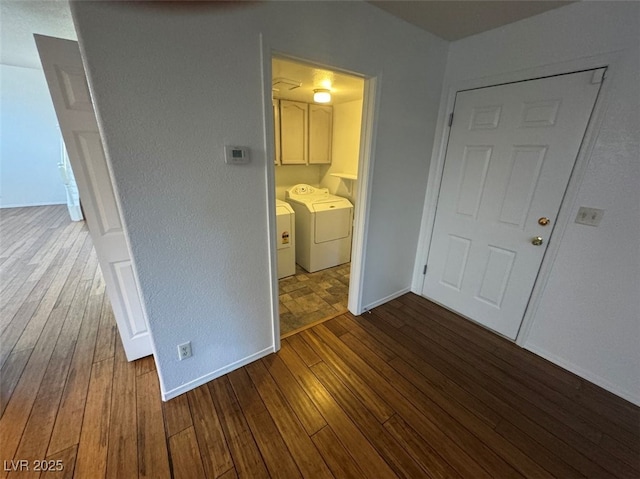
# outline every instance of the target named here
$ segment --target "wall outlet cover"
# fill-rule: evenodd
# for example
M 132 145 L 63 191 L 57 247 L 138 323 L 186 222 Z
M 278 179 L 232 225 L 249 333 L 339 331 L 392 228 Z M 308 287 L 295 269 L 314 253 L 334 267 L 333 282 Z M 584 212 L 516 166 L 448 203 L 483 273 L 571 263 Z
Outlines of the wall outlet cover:
M 179 360 L 182 360 L 191 357 L 192 355 L 191 343 L 190 342 L 186 342 L 177 346 L 179 355 Z

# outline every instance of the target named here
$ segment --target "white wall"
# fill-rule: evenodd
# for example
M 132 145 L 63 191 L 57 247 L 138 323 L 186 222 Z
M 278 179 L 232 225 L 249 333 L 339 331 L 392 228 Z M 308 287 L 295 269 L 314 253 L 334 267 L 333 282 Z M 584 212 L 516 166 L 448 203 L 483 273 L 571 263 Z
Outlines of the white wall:
M 113 168 L 157 353 L 156 359 L 163 392 L 171 394 L 191 381 L 191 386 L 273 349 L 271 302 L 266 199 L 275 192 L 267 188 L 267 150 L 264 121 L 271 114 L 270 73 L 263 70 L 261 39 L 266 48 L 332 67 L 379 78 L 379 101 L 365 263 L 364 305 L 409 288 L 411 279 L 447 47 L 446 43 L 363 2 L 213 2 L 179 6 L 173 4 L 76 2 L 72 7 L 98 116 Z M 220 155 L 225 144 L 248 145 L 252 152 L 252 163 L 244 166 L 226 166 Z M 192 341 L 194 358 L 179 363 L 175 345 L 186 340 Z
M 329 189 L 331 193 L 348 198 L 354 204 L 357 191 L 357 181 L 345 181 L 331 175 L 331 173 L 345 173 L 357 175 L 358 171 L 363 102 L 358 100 L 333 105 L 332 159 L 332 165 L 322 167 L 321 185 Z
M 562 238 L 554 237 L 552 241 L 560 241 L 558 252 L 532 324 L 525 347 L 630 400 L 640 404 L 640 203 L 639 112 L 640 4 L 633 2 L 580 2 L 499 29 L 451 43 L 445 85 L 476 78 L 484 78 L 541 67 L 545 67 L 547 72 L 566 71 L 565 62 L 572 62 L 572 69 L 588 64 L 586 57 L 622 49 L 619 60 L 611 66 L 604 87 L 606 109 L 601 126 L 596 132 L 597 140 L 590 156 L 569 215 L 570 221 Z M 598 228 L 572 223 L 580 205 L 605 209 L 604 219 Z
M 57 204 L 66 203 L 65 189 L 56 164 L 61 160 L 61 137 L 57 125 L 57 121 L 42 70 L 0 64 L 0 208 Z

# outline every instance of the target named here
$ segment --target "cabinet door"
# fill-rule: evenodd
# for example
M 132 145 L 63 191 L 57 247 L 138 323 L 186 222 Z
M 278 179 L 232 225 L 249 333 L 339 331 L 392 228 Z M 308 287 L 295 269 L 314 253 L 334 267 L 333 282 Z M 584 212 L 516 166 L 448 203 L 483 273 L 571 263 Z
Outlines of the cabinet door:
M 280 123 L 279 100 L 275 99 L 272 99 L 273 112 L 274 130 L 274 146 L 275 152 L 274 161 L 276 165 L 280 164 L 281 158 L 281 142 Z
M 332 106 L 310 104 L 309 107 L 309 164 L 331 164 L 331 159 L 332 120 Z
M 281 100 L 280 104 L 281 164 L 307 164 L 307 147 L 308 125 L 307 115 L 308 113 L 308 105 L 304 103 L 286 100 Z

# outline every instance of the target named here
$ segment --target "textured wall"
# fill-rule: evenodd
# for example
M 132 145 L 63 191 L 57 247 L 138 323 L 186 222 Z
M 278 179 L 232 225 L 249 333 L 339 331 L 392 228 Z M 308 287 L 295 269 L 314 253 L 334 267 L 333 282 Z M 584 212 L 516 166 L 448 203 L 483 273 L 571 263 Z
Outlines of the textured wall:
M 357 182 L 344 181 L 336 177 L 331 176 L 331 173 L 345 173 L 358 174 L 359 152 L 363 103 L 362 99 L 334 105 L 333 114 L 332 164 L 322 168 L 322 176 L 321 183 L 323 187 L 328 187 L 332 193 L 348 198 L 352 202 L 356 201 Z
M 639 156 L 640 46 L 640 4 L 633 2 L 582 2 L 451 44 L 446 76 L 447 82 L 484 77 L 571 61 L 579 70 L 581 58 L 618 50 L 620 57 L 609 69 L 605 91 L 607 109 L 585 172 L 563 238 L 554 236 L 553 241 L 560 241 L 558 253 L 525 347 L 628 399 L 640 404 L 640 302 L 639 298 L 640 272 L 640 160 Z M 605 209 L 603 222 L 596 228 L 573 223 L 579 205 Z
M 111 160 L 155 344 L 162 389 L 166 393 L 203 378 L 208 378 L 273 348 L 267 217 L 267 186 L 264 113 L 271 114 L 271 98 L 263 99 L 261 41 L 271 50 L 380 79 L 380 88 L 368 235 L 365 251 L 363 304 L 369 304 L 410 286 L 447 44 L 363 2 L 172 3 L 77 2 L 72 7 L 99 118 Z M 253 163 L 243 166 L 225 166 L 220 154 L 225 143 L 250 146 Z M 192 340 L 194 358 L 178 362 L 176 344 Z

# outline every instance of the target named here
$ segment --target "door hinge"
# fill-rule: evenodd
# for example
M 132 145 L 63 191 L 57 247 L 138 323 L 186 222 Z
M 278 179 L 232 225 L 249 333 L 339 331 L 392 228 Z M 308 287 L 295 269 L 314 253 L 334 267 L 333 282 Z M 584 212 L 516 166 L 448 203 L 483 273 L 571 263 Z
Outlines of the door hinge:
M 450 113 L 448 122 L 448 126 L 451 127 L 453 123 L 453 118 L 454 114 L 452 113 Z
M 423 270 L 423 275 L 426 275 L 427 270 L 427 266 L 425 263 Z

